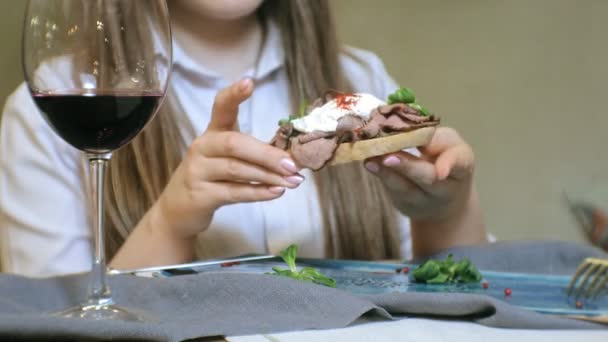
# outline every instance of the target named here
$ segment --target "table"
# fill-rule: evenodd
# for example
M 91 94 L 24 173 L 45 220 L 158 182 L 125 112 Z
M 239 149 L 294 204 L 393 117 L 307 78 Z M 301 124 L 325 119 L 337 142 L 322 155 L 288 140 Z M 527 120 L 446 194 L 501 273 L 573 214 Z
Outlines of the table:
M 225 337 L 228 342 L 272 342 L 337 341 L 402 341 L 406 342 L 435 341 L 454 342 L 452 341 L 507 342 L 546 341 L 557 342 L 578 340 L 588 342 L 603 342 L 608 341 L 608 325 L 605 331 L 541 330 L 506 329 L 492 328 L 473 323 L 460 321 L 452 321 L 423 318 L 407 318 L 397 321 L 386 321 L 364 322 L 340 329 L 305 331 L 283 333 L 263 335 Z

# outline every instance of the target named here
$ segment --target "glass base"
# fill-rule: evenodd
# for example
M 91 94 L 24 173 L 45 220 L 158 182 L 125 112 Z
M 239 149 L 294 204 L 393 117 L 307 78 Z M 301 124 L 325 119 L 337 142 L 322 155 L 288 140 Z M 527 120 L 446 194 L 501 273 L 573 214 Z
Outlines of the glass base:
M 95 304 L 90 305 L 83 305 L 72 307 L 55 313 L 53 315 L 70 318 L 83 318 L 91 320 L 107 320 L 109 319 L 136 322 L 143 322 L 144 320 L 141 316 L 129 311 L 126 309 L 114 304 L 105 304 L 101 305 Z

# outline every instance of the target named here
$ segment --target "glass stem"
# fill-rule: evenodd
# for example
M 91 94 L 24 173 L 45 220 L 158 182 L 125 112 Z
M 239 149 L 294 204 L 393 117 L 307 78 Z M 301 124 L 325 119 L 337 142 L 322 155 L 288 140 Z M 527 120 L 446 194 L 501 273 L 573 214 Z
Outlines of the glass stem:
M 111 157 L 111 153 L 103 154 L 91 154 L 87 155 L 90 173 L 92 180 L 92 202 L 94 209 L 94 247 L 95 251 L 91 274 L 90 284 L 88 298 L 88 305 L 102 306 L 109 305 L 113 303 L 109 286 L 107 282 L 107 273 L 105 249 L 103 210 L 105 174 L 106 167 L 109 162 Z

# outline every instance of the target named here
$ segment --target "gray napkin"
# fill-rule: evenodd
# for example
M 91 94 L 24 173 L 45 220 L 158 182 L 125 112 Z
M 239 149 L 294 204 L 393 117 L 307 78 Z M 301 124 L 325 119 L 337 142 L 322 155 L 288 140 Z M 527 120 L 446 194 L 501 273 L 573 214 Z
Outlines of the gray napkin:
M 167 278 L 141 278 L 133 276 L 113 276 L 110 280 L 118 304 L 134 308 L 146 316 L 146 323 L 133 323 L 113 321 L 94 322 L 80 319 L 66 319 L 50 316 L 46 313 L 72 305 L 84 297 L 87 281 L 86 275 L 81 275 L 44 279 L 31 279 L 8 275 L 0 275 L 0 339 L 73 339 L 102 340 L 115 339 L 176 341 L 206 336 L 259 334 L 274 332 L 345 327 L 365 314 L 391 319 L 395 315 L 415 315 L 470 320 L 489 326 L 510 328 L 565 329 L 604 329 L 605 326 L 579 321 L 537 314 L 485 296 L 461 294 L 429 293 L 405 293 L 374 296 L 356 296 L 343 291 L 284 278 L 252 274 L 207 273 Z M 491 258 L 493 248 L 513 249 L 516 253 L 524 253 L 516 244 L 509 247 L 501 246 L 467 248 L 470 257 Z M 553 255 L 554 244 L 537 244 L 531 247 L 545 249 L 544 255 Z M 463 249 L 451 251 L 463 253 Z

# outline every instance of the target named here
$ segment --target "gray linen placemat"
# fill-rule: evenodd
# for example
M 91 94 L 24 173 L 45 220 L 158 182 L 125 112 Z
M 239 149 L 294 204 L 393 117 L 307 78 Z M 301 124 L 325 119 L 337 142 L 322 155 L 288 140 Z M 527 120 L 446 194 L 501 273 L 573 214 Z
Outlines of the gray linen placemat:
M 114 321 L 93 322 L 79 319 L 66 319 L 49 316 L 48 312 L 64 308 L 76 303 L 78 298 L 84 298 L 87 280 L 85 275 L 43 279 L 31 279 L 8 275 L 0 275 L 0 339 L 6 338 L 28 340 L 35 338 L 76 339 L 80 338 L 104 340 L 113 339 L 176 341 L 204 336 L 257 334 L 274 332 L 345 327 L 365 314 L 391 318 L 388 312 L 395 315 L 418 315 L 469 320 L 493 327 L 551 329 L 605 329 L 605 326 L 579 321 L 537 314 L 489 297 L 478 295 L 434 293 L 405 293 L 374 296 L 356 296 L 343 291 L 284 278 L 263 275 L 230 273 L 207 273 L 196 275 L 180 276 L 169 278 L 141 278 L 127 275 L 110 277 L 118 304 L 139 309 L 149 320 L 144 323 L 130 323 Z M 491 258 L 495 249 L 499 258 L 511 258 L 507 250 L 511 249 L 516 253 L 537 253 L 538 248 L 545 251 L 540 256 L 567 255 L 567 251 L 553 252 L 554 248 L 571 248 L 576 256 L 581 246 L 536 243 L 523 246 L 519 244 L 487 246 L 451 250 L 456 254 L 468 252 L 470 258 Z M 558 262 L 559 258 L 550 258 L 565 267 L 577 262 Z M 523 258 L 527 263 L 531 264 L 530 259 Z

